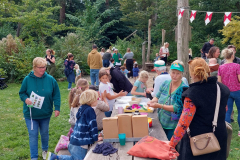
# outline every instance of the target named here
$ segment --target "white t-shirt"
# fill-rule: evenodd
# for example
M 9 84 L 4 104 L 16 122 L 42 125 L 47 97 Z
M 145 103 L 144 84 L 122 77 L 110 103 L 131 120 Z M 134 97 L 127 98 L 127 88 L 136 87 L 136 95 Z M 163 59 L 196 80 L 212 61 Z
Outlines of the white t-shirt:
M 99 90 L 100 94 L 102 94 L 106 89 L 106 92 L 110 94 L 110 95 L 114 95 L 113 89 L 110 84 L 110 83 L 107 82 L 107 84 L 105 84 L 101 82 L 100 81 Z M 108 111 L 112 111 L 113 110 L 114 102 L 115 104 L 115 99 L 110 100 L 106 98 L 109 105 L 110 110 Z
M 162 51 L 162 53 L 169 53 L 169 49 L 164 47 L 161 47 Z M 166 57 L 166 54 L 162 54 L 161 56 Z

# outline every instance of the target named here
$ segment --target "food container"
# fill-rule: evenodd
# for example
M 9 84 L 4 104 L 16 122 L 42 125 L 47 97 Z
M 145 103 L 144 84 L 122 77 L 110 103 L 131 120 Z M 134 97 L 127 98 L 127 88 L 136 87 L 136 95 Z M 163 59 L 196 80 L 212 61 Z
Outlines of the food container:
M 148 117 L 148 120 L 149 128 L 152 127 L 152 118 Z
M 131 107 L 133 104 L 137 104 L 137 105 L 141 102 L 135 101 L 130 101 L 129 103 Z

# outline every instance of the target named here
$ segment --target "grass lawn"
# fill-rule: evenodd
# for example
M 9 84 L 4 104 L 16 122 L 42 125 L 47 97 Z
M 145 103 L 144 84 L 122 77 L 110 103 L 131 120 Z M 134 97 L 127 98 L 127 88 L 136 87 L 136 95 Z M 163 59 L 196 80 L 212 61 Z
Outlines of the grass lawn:
M 28 133 L 22 111 L 23 109 L 23 103 L 20 99 L 18 93 L 22 84 L 8 84 L 9 87 L 3 90 L 0 90 L 0 136 L 0 154 L 1 160 L 23 160 L 30 159 L 30 152 L 28 138 Z M 49 151 L 53 152 L 56 145 L 61 135 L 66 135 L 71 125 L 68 123 L 69 115 L 69 109 L 67 100 L 68 98 L 67 82 L 58 82 L 60 88 L 61 94 L 61 109 L 60 116 L 55 118 L 53 115 L 50 121 L 49 134 Z M 234 123 L 232 123 L 234 129 L 233 133 L 233 137 L 231 147 L 231 151 L 228 160 L 240 160 L 240 137 L 237 136 L 238 124 L 236 123 L 237 117 L 237 112 L 236 107 L 234 107 L 235 113 L 234 115 L 235 121 Z M 42 159 L 41 155 L 41 151 L 40 140 L 39 142 L 39 160 Z

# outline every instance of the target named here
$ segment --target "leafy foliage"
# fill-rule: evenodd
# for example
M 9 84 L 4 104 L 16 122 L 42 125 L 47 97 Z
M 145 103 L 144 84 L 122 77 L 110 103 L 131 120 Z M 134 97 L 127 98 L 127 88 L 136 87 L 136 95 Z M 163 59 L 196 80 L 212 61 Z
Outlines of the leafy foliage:
M 236 17 L 232 18 L 231 22 L 221 30 L 220 31 L 224 37 L 222 43 L 225 44 L 230 42 L 232 44 L 236 46 L 236 48 L 240 49 L 240 35 L 239 31 L 240 25 L 240 17 L 238 16 L 234 16 Z

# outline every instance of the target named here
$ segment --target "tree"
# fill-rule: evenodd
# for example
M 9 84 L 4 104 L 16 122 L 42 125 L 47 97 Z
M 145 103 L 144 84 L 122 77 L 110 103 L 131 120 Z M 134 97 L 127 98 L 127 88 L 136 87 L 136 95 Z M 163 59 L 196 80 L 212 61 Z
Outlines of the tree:
M 120 21 L 129 22 L 129 27 L 132 28 L 139 30 L 144 32 L 144 39 L 146 39 L 146 35 L 148 28 L 148 20 L 150 19 L 155 15 L 156 11 L 157 0 L 118 0 L 121 6 L 120 9 L 123 13 L 123 16 Z
M 70 14 L 66 14 L 66 16 L 70 19 L 72 23 L 78 24 L 78 29 L 81 30 L 81 34 L 83 34 L 85 35 L 87 40 L 93 42 L 91 43 L 95 43 L 101 39 L 106 38 L 102 33 L 107 29 L 112 26 L 119 21 L 117 20 L 112 20 L 108 22 L 104 23 L 102 23 L 104 19 L 111 15 L 114 11 L 113 9 L 108 9 L 101 11 L 100 10 L 102 6 L 105 6 L 105 0 L 96 0 L 96 2 L 86 1 L 84 1 L 85 9 L 83 12 L 83 14 L 79 16 L 75 16 Z
M 224 37 L 222 43 L 224 44 L 229 43 L 229 42 L 235 46 L 236 46 L 236 48 L 240 49 L 240 30 L 239 32 L 240 24 L 240 17 L 238 16 L 234 16 L 236 17 L 232 18 L 230 23 L 221 30 L 220 31 Z
M 47 36 L 51 36 L 55 32 L 63 30 L 68 29 L 64 24 L 59 25 L 57 21 L 57 20 L 51 18 L 51 15 L 52 17 L 54 11 L 58 10 L 61 8 L 58 6 L 52 6 L 52 1 L 50 0 L 22 0 L 22 4 L 18 5 L 13 3 L 9 6 L 8 10 L 15 10 L 15 13 L 11 13 L 11 17 L 4 17 L 0 18 L 1 23 L 2 22 L 10 22 L 21 23 L 22 25 L 20 36 L 20 38 L 24 39 L 28 42 L 34 40 L 39 40 L 44 41 Z

